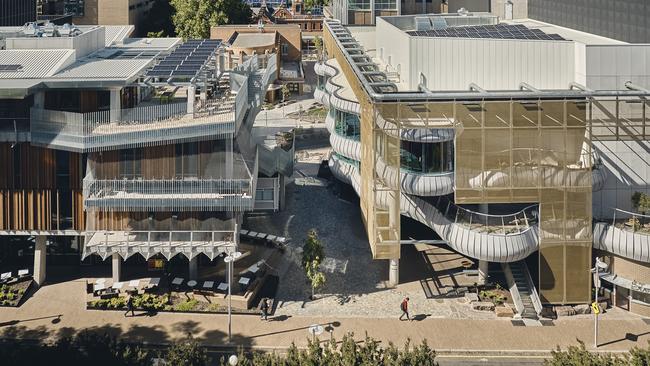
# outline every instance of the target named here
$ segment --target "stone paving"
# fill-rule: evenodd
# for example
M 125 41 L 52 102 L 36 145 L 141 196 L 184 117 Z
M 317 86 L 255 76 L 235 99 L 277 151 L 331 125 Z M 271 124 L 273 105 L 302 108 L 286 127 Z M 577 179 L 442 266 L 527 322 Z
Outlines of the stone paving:
M 466 319 L 495 319 L 494 313 L 474 311 L 469 304 L 461 303 L 454 299 L 427 299 L 418 281 L 402 284 L 397 289 L 390 289 L 385 286 L 388 265 L 387 261 L 373 260 L 361 217 L 358 201 L 350 202 L 337 197 L 332 187 L 328 187 L 326 181 L 316 178 L 320 162 L 330 148 L 309 150 L 309 155 L 300 152 L 295 174 L 296 182 L 287 186 L 287 202 L 285 210 L 273 215 L 247 218 L 247 228 L 261 232 L 285 236 L 291 239 L 286 257 L 286 271 L 282 273 L 279 290 L 277 314 L 314 316 L 397 317 L 401 314 L 399 304 L 406 295 L 411 298 L 411 314 L 439 318 Z M 300 250 L 310 228 L 315 228 L 325 246 L 326 259 L 325 266 L 327 282 L 324 288 L 318 292 L 317 300 L 309 301 L 310 289 L 300 264 Z M 302 184 L 313 180 L 320 184 Z

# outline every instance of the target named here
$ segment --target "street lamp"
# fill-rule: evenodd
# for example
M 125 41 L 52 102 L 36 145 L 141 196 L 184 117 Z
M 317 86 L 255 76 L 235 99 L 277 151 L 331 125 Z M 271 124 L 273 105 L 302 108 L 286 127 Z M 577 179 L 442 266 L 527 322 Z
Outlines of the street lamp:
M 235 260 L 241 257 L 242 253 L 236 251 L 231 253 L 224 258 L 224 262 L 228 263 L 228 343 L 231 343 L 231 327 L 232 323 L 231 318 L 231 294 L 232 280 L 233 264 Z
M 595 286 L 594 297 L 594 301 L 592 304 L 592 310 L 594 313 L 595 318 L 594 329 L 594 348 L 598 348 L 598 319 L 599 311 L 598 298 L 598 294 L 600 286 L 600 278 L 599 274 L 600 270 L 606 271 L 608 267 L 608 264 L 602 261 L 600 258 L 596 257 L 595 267 L 591 271 L 595 273 L 594 288 Z

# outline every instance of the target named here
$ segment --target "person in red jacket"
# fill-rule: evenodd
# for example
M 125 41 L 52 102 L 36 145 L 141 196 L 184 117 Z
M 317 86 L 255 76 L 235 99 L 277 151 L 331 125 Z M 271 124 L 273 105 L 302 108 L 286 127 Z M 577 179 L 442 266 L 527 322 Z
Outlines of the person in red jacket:
M 402 315 L 398 318 L 403 321 L 403 317 L 406 316 L 406 319 L 410 321 L 411 320 L 409 316 L 408 309 L 409 297 L 405 297 L 400 306 L 402 313 Z

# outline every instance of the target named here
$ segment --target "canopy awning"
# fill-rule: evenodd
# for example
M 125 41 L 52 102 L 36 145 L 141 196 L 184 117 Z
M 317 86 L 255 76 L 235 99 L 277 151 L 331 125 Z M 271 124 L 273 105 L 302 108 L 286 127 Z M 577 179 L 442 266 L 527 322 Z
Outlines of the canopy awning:
M 211 260 L 232 248 L 236 246 L 237 236 L 237 230 L 230 231 L 106 231 L 90 232 L 86 234 L 86 240 L 83 252 L 82 260 L 92 254 L 97 254 L 104 260 L 116 253 L 125 259 L 135 254 L 139 254 L 148 259 L 157 254 L 161 254 L 169 260 L 179 254 L 185 255 L 190 260 L 203 253 Z

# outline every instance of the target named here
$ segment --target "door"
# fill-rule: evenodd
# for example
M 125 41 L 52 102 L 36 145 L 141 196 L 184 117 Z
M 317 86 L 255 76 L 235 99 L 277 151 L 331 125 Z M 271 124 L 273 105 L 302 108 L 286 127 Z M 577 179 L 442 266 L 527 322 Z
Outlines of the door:
M 623 287 L 617 286 L 616 289 L 616 306 L 625 310 L 630 311 L 629 307 L 630 305 L 629 301 L 630 291 L 629 289 Z

